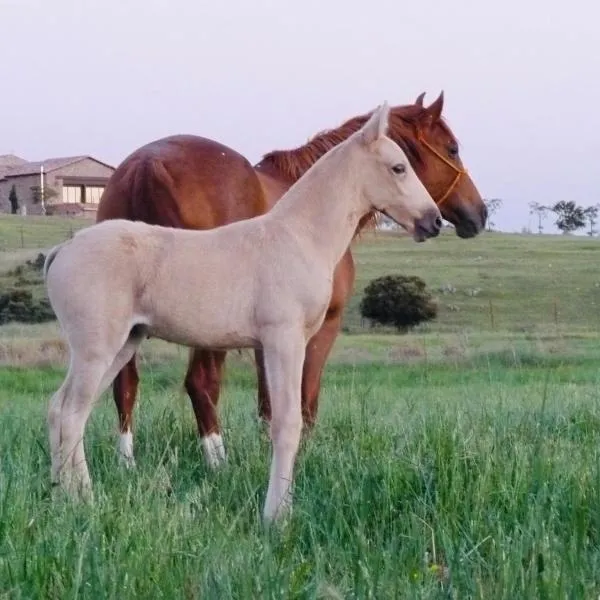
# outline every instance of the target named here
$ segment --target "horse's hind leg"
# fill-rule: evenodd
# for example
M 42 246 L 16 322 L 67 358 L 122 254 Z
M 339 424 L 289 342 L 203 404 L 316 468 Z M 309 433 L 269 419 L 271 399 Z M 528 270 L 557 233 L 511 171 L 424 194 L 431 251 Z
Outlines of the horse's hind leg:
M 209 466 L 215 468 L 225 462 L 226 455 L 217 413 L 217 406 L 219 399 L 222 369 L 227 353 L 223 351 L 211 351 L 195 348 L 191 352 L 185 380 L 186 390 L 190 398 L 195 415 L 199 434 L 201 438 L 205 458 Z
M 125 465 L 131 467 L 135 466 L 133 447 L 132 417 L 138 389 L 139 377 L 136 362 L 135 352 L 130 359 L 117 374 L 113 383 L 113 396 L 116 406 L 119 419 L 119 454 Z
M 285 515 L 291 507 L 292 496 L 291 491 L 294 466 L 302 432 L 301 397 L 301 387 L 302 369 L 305 352 L 305 340 L 300 332 L 293 331 L 275 332 L 263 341 L 265 371 L 271 400 L 272 414 L 270 428 L 273 451 L 268 488 L 264 509 L 264 520 L 268 522 Z

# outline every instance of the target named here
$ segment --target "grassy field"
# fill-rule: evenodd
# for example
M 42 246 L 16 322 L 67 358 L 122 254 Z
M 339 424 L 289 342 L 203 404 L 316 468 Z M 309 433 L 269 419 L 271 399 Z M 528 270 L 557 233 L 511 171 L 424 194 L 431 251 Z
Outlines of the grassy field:
M 363 289 L 371 279 L 382 274 L 413 274 L 422 277 L 438 299 L 439 315 L 437 320 L 421 330 L 429 332 L 480 331 L 529 331 L 550 326 L 600 332 L 600 273 L 597 267 L 600 260 L 600 239 L 575 236 L 550 235 L 546 236 L 487 233 L 471 240 L 460 240 L 450 231 L 445 231 L 440 237 L 422 244 L 416 244 L 406 237 L 387 233 L 367 234 L 353 247 L 357 268 L 357 278 L 354 295 L 345 314 L 344 329 L 351 334 L 368 331 L 361 322 L 358 307 Z M 54 244 L 67 238 L 90 221 L 72 218 L 14 217 L 0 217 L 0 286 L 11 283 L 1 275 Z
M 318 426 L 304 438 L 297 465 L 294 518 L 283 531 L 264 532 L 259 519 L 266 490 L 270 454 L 267 436 L 256 420 L 256 385 L 251 356 L 230 354 L 220 409 L 230 463 L 216 474 L 205 468 L 189 402 L 182 389 L 186 351 L 152 339 L 140 356 L 142 379 L 135 431 L 137 469 L 129 473 L 117 463 L 116 413 L 107 393 L 88 422 L 85 445 L 97 499 L 91 507 L 50 502 L 46 402 L 64 376 L 66 353 L 55 324 L 0 326 L 0 578 L 0 598 L 452 598 L 511 599 L 598 598 L 600 594 L 600 397 L 598 393 L 600 354 L 597 311 L 599 240 L 577 238 L 488 234 L 466 242 L 447 234 L 420 246 L 389 235 L 368 236 L 356 248 L 358 285 L 324 379 Z M 392 272 L 419 274 L 437 294 L 441 310 L 436 322 L 403 336 L 362 328 L 357 308 L 363 286 L 374 276 Z M 68 236 L 79 220 L 37 220 L 23 235 L 10 229 L 17 220 L 0 219 L 0 236 L 12 236 L 0 252 L 0 274 Z M 455 293 L 437 291 L 449 284 Z

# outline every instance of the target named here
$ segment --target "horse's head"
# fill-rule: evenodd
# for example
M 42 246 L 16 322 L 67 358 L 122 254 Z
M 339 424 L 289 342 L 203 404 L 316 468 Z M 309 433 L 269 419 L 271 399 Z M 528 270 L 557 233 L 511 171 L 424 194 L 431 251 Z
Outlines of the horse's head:
M 474 237 L 484 229 L 487 218 L 487 209 L 477 189 L 462 163 L 456 138 L 442 117 L 444 98 L 443 91 L 432 104 L 426 107 L 423 104 L 424 93 L 419 96 L 413 105 L 396 107 L 392 112 L 391 119 L 390 136 L 408 151 L 417 174 L 436 202 L 444 218 L 455 226 L 457 235 L 462 238 Z
M 353 175 L 359 177 L 363 195 L 369 205 L 367 210 L 376 210 L 391 218 L 409 232 L 417 242 L 439 235 L 442 224 L 440 211 L 416 173 L 402 148 L 387 135 L 390 109 L 385 103 L 374 111 L 363 127 L 352 136 L 360 149 L 360 162 L 357 162 L 357 171 Z

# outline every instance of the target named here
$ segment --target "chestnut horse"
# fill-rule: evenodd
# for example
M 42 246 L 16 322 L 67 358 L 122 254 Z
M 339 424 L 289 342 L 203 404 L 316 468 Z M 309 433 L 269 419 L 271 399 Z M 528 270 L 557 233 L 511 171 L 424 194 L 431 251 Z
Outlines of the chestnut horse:
M 365 114 L 350 119 L 337 128 L 320 133 L 296 149 L 271 151 L 255 166 L 237 152 L 213 140 L 191 135 L 176 135 L 152 142 L 134 151 L 118 167 L 108 183 L 98 207 L 97 221 L 121 218 L 180 228 L 209 229 L 262 214 L 270 209 L 294 182 L 331 148 L 347 138 L 365 123 L 369 115 Z M 438 205 L 444 218 L 454 225 L 457 235 L 462 238 L 474 237 L 484 229 L 487 217 L 486 206 L 460 159 L 457 140 L 442 116 L 444 98 L 443 91 L 431 105 L 424 106 L 422 93 L 414 104 L 391 107 L 388 135 L 404 149 L 417 174 Z M 340 330 L 343 312 L 353 290 L 355 266 L 349 246 L 334 273 L 333 292 L 324 323 L 307 345 L 302 380 L 302 413 L 305 424 L 312 427 L 316 418 L 321 379 L 325 363 Z M 191 351 L 184 385 L 191 401 L 207 460 L 214 467 L 225 458 L 216 409 L 218 403 L 225 352 L 196 348 Z M 120 452 L 127 464 L 133 465 L 132 414 L 139 381 L 135 354 L 114 380 L 113 393 L 119 417 L 120 435 Z M 255 356 L 258 379 L 258 406 L 260 416 L 268 422 L 271 417 L 271 407 L 267 389 L 261 349 L 256 349 Z M 368 218 L 359 223 L 357 233 L 372 221 Z M 221 457 L 218 462 L 210 458 L 217 455 Z

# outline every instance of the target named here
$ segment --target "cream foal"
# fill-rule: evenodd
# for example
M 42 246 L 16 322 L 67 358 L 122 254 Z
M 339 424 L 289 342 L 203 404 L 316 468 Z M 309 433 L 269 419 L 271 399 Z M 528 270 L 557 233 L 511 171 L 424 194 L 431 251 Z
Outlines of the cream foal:
M 82 441 L 86 423 L 95 402 L 148 335 L 183 345 L 220 349 L 263 346 L 267 377 L 273 404 L 271 425 L 272 459 L 263 516 L 268 522 L 286 513 L 291 506 L 291 481 L 301 434 L 301 377 L 306 343 L 322 324 L 332 289 L 333 270 L 350 243 L 360 219 L 374 209 L 388 215 L 420 241 L 438 234 L 442 224 L 440 212 L 398 145 L 386 136 L 389 109 L 386 104 L 376 109 L 364 127 L 323 156 L 267 214 L 206 231 L 176 229 L 123 220 L 108 220 L 79 231 L 73 238 L 49 251 L 44 270 L 49 299 L 70 347 L 70 364 L 65 380 L 51 400 L 48 412 L 52 483 L 62 485 L 69 493 L 91 496 L 91 484 Z

